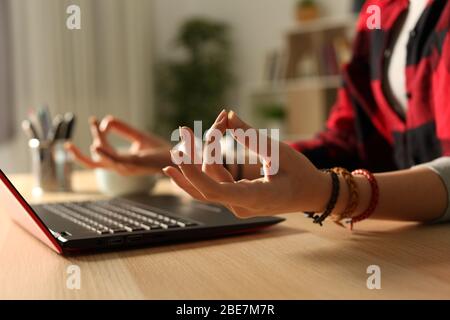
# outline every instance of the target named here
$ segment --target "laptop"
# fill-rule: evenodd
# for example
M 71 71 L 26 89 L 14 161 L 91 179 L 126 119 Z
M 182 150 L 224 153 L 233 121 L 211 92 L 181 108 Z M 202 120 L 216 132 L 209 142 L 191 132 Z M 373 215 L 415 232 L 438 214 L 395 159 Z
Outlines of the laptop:
M 262 217 L 246 219 L 240 219 L 236 217 L 228 210 L 222 206 L 204 203 L 170 195 L 137 195 L 98 201 L 69 202 L 33 205 L 28 204 L 4 173 L 0 169 L 0 211 L 6 212 L 21 226 L 56 252 L 65 255 L 112 249 L 122 249 L 140 246 L 161 244 L 171 242 L 182 242 L 247 233 L 256 231 L 284 221 L 281 217 Z

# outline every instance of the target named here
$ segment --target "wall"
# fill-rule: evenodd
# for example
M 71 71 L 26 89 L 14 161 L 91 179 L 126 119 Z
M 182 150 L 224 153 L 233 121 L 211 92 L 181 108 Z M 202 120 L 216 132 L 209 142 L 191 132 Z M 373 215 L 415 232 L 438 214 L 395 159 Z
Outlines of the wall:
M 245 85 L 262 80 L 265 55 L 270 50 L 282 46 L 284 31 L 294 25 L 294 6 L 297 0 L 94 0 L 0 0 L 12 3 L 11 17 L 14 21 L 14 40 L 13 47 L 15 78 L 15 102 L 13 106 L 18 128 L 29 107 L 49 103 L 54 112 L 76 111 L 82 121 L 78 124 L 76 142 L 86 150 L 90 139 L 88 128 L 84 120 L 91 114 L 101 116 L 107 113 L 113 113 L 130 121 L 145 129 L 152 121 L 152 64 L 170 57 L 173 51 L 173 39 L 180 24 L 188 17 L 202 15 L 221 20 L 231 25 L 231 34 L 234 47 L 234 70 L 236 86 L 229 104 L 235 109 L 245 105 Z M 0 145 L 0 167 L 7 172 L 22 172 L 28 170 L 28 152 L 24 135 L 19 130 L 14 141 Z M 70 3 L 82 5 L 83 30 L 72 32 L 64 29 L 65 7 Z M 349 11 L 351 0 L 320 0 L 326 15 L 342 15 Z
M 245 86 L 262 80 L 266 53 L 270 50 L 283 47 L 285 31 L 296 24 L 294 16 L 294 8 L 297 0 L 174 0 L 154 0 L 154 8 L 153 12 L 155 33 L 154 38 L 155 51 L 157 60 L 166 59 L 172 55 L 173 45 L 172 41 L 180 24 L 192 15 L 209 17 L 222 20 L 231 26 L 231 34 L 234 47 L 234 73 L 236 77 L 236 91 L 231 102 L 234 108 L 238 108 L 246 103 Z M 319 2 L 325 15 L 329 16 L 344 15 L 351 10 L 352 0 L 321 0 Z
M 14 104 L 10 107 L 14 109 L 16 121 L 15 127 L 20 128 L 20 121 L 26 117 L 29 108 L 49 104 L 51 110 L 54 114 L 69 111 L 75 112 L 80 120 L 77 127 L 75 140 L 86 152 L 91 139 L 87 123 L 89 115 L 103 116 L 112 113 L 142 128 L 148 127 L 152 119 L 153 99 L 151 31 L 153 22 L 149 17 L 151 10 L 151 0 L 135 0 L 131 1 L 115 0 L 25 0 L 17 1 L 9 0 L 12 25 L 12 37 Z M 26 138 L 19 128 L 13 141 L 0 145 L 0 167 L 7 172 L 21 172 L 29 169 L 29 160 Z M 66 28 L 66 9 L 69 4 L 80 4 L 82 11 L 82 29 L 73 31 Z

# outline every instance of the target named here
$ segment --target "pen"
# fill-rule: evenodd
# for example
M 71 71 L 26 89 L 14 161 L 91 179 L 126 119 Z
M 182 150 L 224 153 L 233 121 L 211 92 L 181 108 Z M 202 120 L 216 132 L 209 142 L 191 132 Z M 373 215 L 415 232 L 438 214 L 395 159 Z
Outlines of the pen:
M 36 139 L 42 140 L 46 139 L 45 138 L 44 134 L 41 129 L 40 122 L 37 118 L 35 110 L 32 108 L 31 107 L 28 111 L 28 118 L 31 123 L 35 133 L 36 133 Z
M 22 123 L 22 128 L 24 131 L 28 136 L 30 140 L 33 139 L 38 139 L 39 137 L 35 128 L 33 124 L 30 120 L 24 120 Z
M 57 115 L 54 119 L 53 121 L 53 125 L 49 134 L 49 141 L 52 143 L 56 142 L 57 140 L 64 139 L 64 137 L 62 137 L 62 132 L 64 125 L 64 119 L 61 115 Z
M 74 127 L 76 122 L 76 118 L 74 114 L 72 113 L 66 113 L 64 116 L 64 121 L 66 124 L 66 126 L 64 134 L 64 139 L 68 140 L 72 138 Z
M 51 115 L 48 106 L 44 106 L 38 110 L 38 118 L 40 122 L 43 134 L 44 140 L 46 140 L 50 138 L 49 136 L 51 132 L 52 123 L 51 119 Z

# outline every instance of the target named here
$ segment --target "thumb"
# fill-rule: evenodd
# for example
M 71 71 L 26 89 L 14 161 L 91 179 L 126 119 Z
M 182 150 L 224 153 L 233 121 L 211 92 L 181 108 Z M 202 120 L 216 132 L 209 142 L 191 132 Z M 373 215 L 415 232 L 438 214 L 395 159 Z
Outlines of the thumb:
M 228 119 L 227 124 L 229 129 L 240 129 L 247 130 L 252 128 L 252 127 L 239 118 L 235 112 L 234 111 L 230 111 L 228 114 Z
M 267 130 L 258 130 L 252 127 L 239 118 L 235 112 L 231 111 L 228 116 L 228 129 L 231 134 L 236 141 L 247 148 L 249 150 L 255 153 L 264 159 L 268 159 L 271 157 L 271 153 L 274 151 L 272 147 L 276 143 L 278 147 L 278 141 L 274 140 L 267 135 Z

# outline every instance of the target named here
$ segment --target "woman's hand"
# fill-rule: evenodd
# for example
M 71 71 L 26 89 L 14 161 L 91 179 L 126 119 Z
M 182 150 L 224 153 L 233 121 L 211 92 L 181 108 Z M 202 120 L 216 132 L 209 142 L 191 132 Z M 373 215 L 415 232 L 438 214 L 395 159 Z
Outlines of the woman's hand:
M 275 175 L 270 175 L 270 168 L 273 157 L 263 159 L 265 168 L 263 177 L 253 180 L 245 180 L 235 181 L 230 173 L 220 164 L 208 164 L 204 161 L 202 166 L 197 165 L 190 161 L 185 161 L 177 167 L 170 166 L 163 169 L 164 173 L 189 194 L 196 199 L 203 201 L 218 203 L 226 206 L 236 215 L 243 218 L 300 211 L 308 211 L 321 212 L 325 209 L 326 203 L 331 192 L 331 180 L 328 175 L 316 169 L 312 163 L 304 156 L 283 143 L 279 142 L 279 170 Z M 231 129 L 255 130 L 238 118 L 234 111 L 227 114 L 224 110 L 219 116 L 211 129 L 217 129 L 223 134 L 226 129 Z M 193 132 L 188 128 L 182 127 L 182 138 L 194 141 Z M 190 160 L 193 153 L 185 154 L 181 151 L 172 150 L 172 156 Z M 254 148 L 245 138 L 243 142 L 233 135 L 239 142 L 249 148 Z M 252 151 L 258 153 L 263 142 L 258 140 L 257 149 Z M 271 145 L 269 137 L 264 143 Z M 206 143 L 214 143 L 213 140 Z
M 66 149 L 84 166 L 91 169 L 101 168 L 113 170 L 122 175 L 154 174 L 158 172 L 164 167 L 171 164 L 170 153 L 171 145 L 160 138 L 149 134 L 144 133 L 111 116 L 107 116 L 100 123 L 94 118 L 90 118 L 90 126 L 93 139 L 91 147 L 91 152 L 92 158 L 85 155 L 74 145 L 71 143 L 66 144 Z M 114 132 L 131 142 L 129 150 L 125 153 L 120 153 L 108 143 L 107 135 Z

